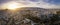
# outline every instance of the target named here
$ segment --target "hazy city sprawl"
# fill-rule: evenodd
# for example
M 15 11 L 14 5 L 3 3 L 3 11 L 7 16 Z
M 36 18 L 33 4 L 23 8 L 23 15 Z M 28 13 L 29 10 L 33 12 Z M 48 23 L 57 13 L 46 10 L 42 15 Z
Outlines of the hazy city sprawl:
M 60 25 L 60 9 L 46 9 L 34 7 L 25 7 L 21 8 L 19 10 L 19 7 L 16 11 L 8 10 L 9 9 L 0 10 L 0 25 Z

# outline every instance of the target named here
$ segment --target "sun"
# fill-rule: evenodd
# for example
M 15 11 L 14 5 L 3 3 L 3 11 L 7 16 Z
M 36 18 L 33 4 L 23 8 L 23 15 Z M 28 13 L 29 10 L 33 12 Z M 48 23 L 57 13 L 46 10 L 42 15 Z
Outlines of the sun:
M 13 4 L 8 4 L 7 7 L 7 9 L 14 10 L 17 8 L 19 8 L 18 4 L 16 3 L 11 3 Z
M 18 6 L 14 4 L 10 4 L 9 6 L 8 4 L 8 9 L 14 9 L 18 8 Z
M 3 4 L 2 8 L 5 9 L 12 10 L 16 10 L 18 8 L 25 7 L 25 5 L 17 2 L 10 2 Z

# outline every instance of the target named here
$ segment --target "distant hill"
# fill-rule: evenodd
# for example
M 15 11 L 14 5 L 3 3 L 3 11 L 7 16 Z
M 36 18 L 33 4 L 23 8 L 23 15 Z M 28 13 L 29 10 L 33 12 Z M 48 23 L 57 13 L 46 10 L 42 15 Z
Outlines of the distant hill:
M 24 7 L 20 8 L 17 8 L 16 12 L 20 12 L 20 14 L 24 14 L 25 12 L 25 14 L 30 11 L 30 13 L 34 13 L 32 14 L 36 15 L 38 14 L 39 15 L 43 14 L 42 15 L 46 14 L 44 15 L 51 14 L 56 14 L 56 11 L 60 11 L 60 9 L 47 9 L 35 7 Z M 4 10 L 0 10 L 0 12 L 1 12 L 9 11 L 10 13 L 10 10 L 6 10 L 8 9 Z M 6 12 L 6 13 L 7 13 L 8 12 Z

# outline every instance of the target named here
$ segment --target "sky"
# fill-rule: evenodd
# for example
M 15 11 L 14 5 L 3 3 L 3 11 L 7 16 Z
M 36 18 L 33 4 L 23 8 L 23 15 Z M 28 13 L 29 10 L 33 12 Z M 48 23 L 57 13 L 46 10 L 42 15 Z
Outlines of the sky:
M 28 7 L 36 7 L 45 8 L 49 9 L 47 8 L 60 8 L 60 0 L 0 0 L 0 10 L 3 6 L 3 5 L 8 3 L 13 2 L 11 3 L 15 2 L 19 4 L 24 4 L 21 6 Z M 5 6 L 7 6 L 6 4 Z

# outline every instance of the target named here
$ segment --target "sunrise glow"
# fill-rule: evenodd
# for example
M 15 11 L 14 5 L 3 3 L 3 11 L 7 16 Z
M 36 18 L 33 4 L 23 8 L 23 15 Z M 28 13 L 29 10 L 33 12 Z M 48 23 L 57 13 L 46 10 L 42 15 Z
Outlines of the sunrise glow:
M 16 3 L 12 3 L 14 4 L 9 4 L 7 5 L 7 9 L 14 10 L 17 8 L 19 8 L 19 5 Z

